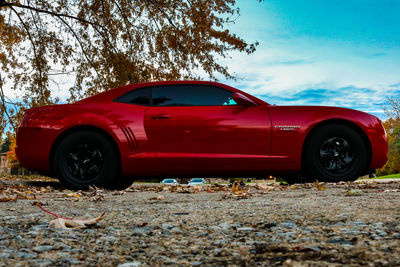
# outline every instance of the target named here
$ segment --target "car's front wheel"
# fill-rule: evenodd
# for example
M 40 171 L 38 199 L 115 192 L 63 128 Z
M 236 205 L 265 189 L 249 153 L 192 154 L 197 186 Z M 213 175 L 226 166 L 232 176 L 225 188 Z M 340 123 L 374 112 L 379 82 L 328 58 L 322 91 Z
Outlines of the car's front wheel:
M 329 124 L 318 129 L 310 135 L 305 146 L 304 157 L 305 155 L 305 165 L 308 176 L 320 181 L 336 182 L 341 181 L 354 181 L 365 172 L 368 160 L 366 146 L 361 136 L 353 129 L 347 126 L 340 124 Z
M 91 185 L 102 187 L 109 187 L 113 182 L 117 180 L 118 170 L 119 172 L 118 163 L 117 151 L 106 137 L 99 133 L 91 131 L 81 131 L 70 134 L 63 139 L 55 151 L 53 165 L 60 182 L 68 188 L 75 189 L 86 189 Z

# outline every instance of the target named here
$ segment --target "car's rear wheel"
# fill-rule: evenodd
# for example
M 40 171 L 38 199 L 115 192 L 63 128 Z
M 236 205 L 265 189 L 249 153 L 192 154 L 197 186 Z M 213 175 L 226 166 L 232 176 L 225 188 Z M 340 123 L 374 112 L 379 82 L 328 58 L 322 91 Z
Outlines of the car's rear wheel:
M 109 187 L 117 178 L 119 172 L 117 152 L 109 140 L 101 134 L 93 131 L 79 131 L 66 136 L 61 142 L 57 148 L 54 155 L 54 169 L 61 183 L 68 188 L 75 189 L 86 189 L 91 185 L 102 187 Z
M 304 156 L 306 170 L 309 177 L 321 181 L 335 182 L 342 181 L 353 181 L 363 174 L 366 169 L 368 160 L 366 145 L 360 135 L 353 129 L 347 126 L 340 124 L 329 124 L 318 129 L 310 135 L 305 146 Z

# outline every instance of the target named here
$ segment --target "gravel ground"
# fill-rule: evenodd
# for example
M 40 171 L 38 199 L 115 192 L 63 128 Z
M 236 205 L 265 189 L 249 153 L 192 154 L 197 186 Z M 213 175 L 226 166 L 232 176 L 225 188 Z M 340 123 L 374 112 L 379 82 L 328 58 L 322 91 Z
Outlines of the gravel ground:
M 205 186 L 200 189 L 174 188 L 155 186 L 134 185 L 123 191 L 92 190 L 87 192 L 73 192 L 60 189 L 59 183 L 34 181 L 17 187 L 18 181 L 0 181 L 0 195 L 4 201 L 18 194 L 18 201 L 0 202 L 0 266 L 65 266 L 76 265 L 99 266 L 250 266 L 284 265 L 289 266 L 400 266 L 400 183 L 369 183 L 310 184 L 287 187 L 276 184 L 268 185 L 264 183 L 257 186 L 249 186 L 242 191 L 232 193 L 228 187 Z M 104 218 L 91 228 L 83 229 L 59 229 L 49 226 L 49 221 L 56 218 L 33 205 L 38 200 L 44 208 L 61 216 L 72 218 L 94 218 L 104 212 Z

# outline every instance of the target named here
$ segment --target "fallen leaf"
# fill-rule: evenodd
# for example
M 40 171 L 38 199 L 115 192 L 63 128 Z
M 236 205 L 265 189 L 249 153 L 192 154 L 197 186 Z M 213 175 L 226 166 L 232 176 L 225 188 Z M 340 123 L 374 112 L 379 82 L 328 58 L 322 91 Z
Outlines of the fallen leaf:
M 359 196 L 363 195 L 363 191 L 359 189 L 350 189 L 346 191 L 345 196 Z
M 225 191 L 229 190 L 229 187 L 226 185 L 213 184 L 210 188 L 206 190 L 207 192 L 210 191 L 216 192 L 219 191 Z
M 166 198 L 164 196 L 159 195 L 159 196 L 152 197 L 148 200 L 163 200 Z
M 256 189 L 262 190 L 271 191 L 275 190 L 276 186 L 273 186 L 264 182 L 265 183 L 257 183 L 255 187 L 256 187 Z
M 112 195 L 122 195 L 126 194 L 126 191 L 115 191 L 117 192 L 113 192 Z
M 283 191 L 288 189 L 288 186 L 282 185 L 280 185 L 280 190 Z
M 388 189 L 383 191 L 386 193 L 387 192 L 400 192 L 400 189 L 396 189 L 390 190 Z
M 316 188 L 318 189 L 316 190 L 321 191 L 325 191 L 325 187 L 324 186 L 320 186 Z
M 198 193 L 200 191 L 200 187 L 188 186 L 184 187 L 178 187 L 176 191 L 172 191 L 172 192 L 183 193 L 191 194 Z
M 243 192 L 227 193 L 221 197 L 223 198 L 221 199 L 235 199 L 239 200 L 240 199 L 246 199 L 250 196 L 253 196 L 250 193 L 246 192 L 245 192 L 241 191 Z
M 97 196 L 93 196 L 86 199 L 91 202 L 95 202 L 104 201 L 105 199 L 103 195 L 95 195 Z
M 59 217 L 49 222 L 49 226 L 52 226 L 56 228 L 69 229 L 81 229 L 86 228 L 95 224 L 102 219 L 105 213 L 102 213 L 101 215 L 95 218 L 82 220 L 83 219 L 71 219 Z
M 73 197 L 80 198 L 81 196 L 81 194 L 80 193 L 76 193 L 72 192 L 73 193 L 64 194 L 65 197 Z
M 4 196 L 0 196 L 0 202 L 7 202 L 12 201 L 16 202 L 18 198 L 18 195 L 16 195 L 13 197 L 11 197 L 7 195 L 2 195 Z
M 232 185 L 232 187 L 231 192 L 234 193 L 238 191 L 239 191 L 240 183 L 238 181 L 234 181 Z
M 73 219 L 61 217 L 58 215 L 47 210 L 43 208 L 41 203 L 39 202 L 34 202 L 32 204 L 37 206 L 45 212 L 50 214 L 56 217 L 56 219 L 52 220 L 49 222 L 49 226 L 52 226 L 56 228 L 67 229 L 81 229 L 86 228 L 95 224 L 102 219 L 105 213 L 103 213 L 99 216 L 95 218 L 89 219 Z
M 25 193 L 21 192 L 17 192 L 19 200 L 20 199 L 27 199 L 29 200 L 36 199 L 36 196 L 33 194 L 27 193 L 29 192 Z

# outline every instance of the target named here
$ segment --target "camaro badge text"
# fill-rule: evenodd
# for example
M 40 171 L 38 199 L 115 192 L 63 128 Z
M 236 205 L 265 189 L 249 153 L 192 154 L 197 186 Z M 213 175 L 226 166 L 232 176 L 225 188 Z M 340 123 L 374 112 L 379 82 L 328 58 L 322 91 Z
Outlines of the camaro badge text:
M 280 129 L 278 130 L 287 131 L 293 131 L 300 128 L 300 126 L 294 125 L 289 125 L 277 126 L 277 125 L 274 127 Z

